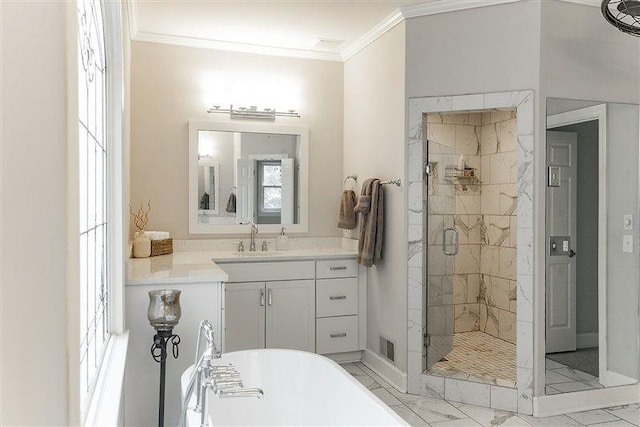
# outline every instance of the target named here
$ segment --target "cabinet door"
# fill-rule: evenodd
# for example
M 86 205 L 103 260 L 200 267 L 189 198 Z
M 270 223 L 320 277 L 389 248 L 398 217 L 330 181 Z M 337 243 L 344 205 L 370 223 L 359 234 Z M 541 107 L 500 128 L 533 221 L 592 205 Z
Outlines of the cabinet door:
M 266 343 L 266 348 L 285 348 L 315 352 L 315 280 L 297 280 L 294 281 L 267 282 Z
M 266 295 L 264 282 L 250 282 L 248 283 L 238 283 L 226 284 L 225 289 L 225 352 L 250 349 L 265 348 L 265 317 Z

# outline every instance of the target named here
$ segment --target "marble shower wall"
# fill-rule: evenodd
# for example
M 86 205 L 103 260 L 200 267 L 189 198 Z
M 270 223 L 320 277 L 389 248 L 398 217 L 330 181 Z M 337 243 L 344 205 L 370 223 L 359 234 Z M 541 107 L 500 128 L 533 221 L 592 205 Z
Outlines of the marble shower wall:
M 452 289 L 454 325 L 454 332 L 482 331 L 515 344 L 516 284 L 515 280 L 516 212 L 517 125 L 514 111 L 482 113 L 428 114 L 426 120 L 429 149 L 429 160 L 432 166 L 432 173 L 427 190 L 429 198 L 428 251 L 430 301 L 429 306 L 441 304 L 442 296 L 451 297 L 449 289 Z M 459 253 L 454 257 L 442 255 L 442 238 L 444 229 L 453 226 L 459 231 Z M 467 165 L 476 169 L 475 173 L 481 183 L 471 184 L 454 176 L 456 172 L 452 168 L 458 165 L 460 155 L 464 156 Z
M 516 269 L 517 225 L 516 220 L 517 196 L 517 125 L 515 111 L 483 112 L 482 120 L 480 148 L 482 189 L 481 202 L 481 212 L 483 220 L 483 244 L 481 248 L 481 278 L 479 299 L 480 315 L 480 330 L 486 333 L 512 343 L 516 342 Z

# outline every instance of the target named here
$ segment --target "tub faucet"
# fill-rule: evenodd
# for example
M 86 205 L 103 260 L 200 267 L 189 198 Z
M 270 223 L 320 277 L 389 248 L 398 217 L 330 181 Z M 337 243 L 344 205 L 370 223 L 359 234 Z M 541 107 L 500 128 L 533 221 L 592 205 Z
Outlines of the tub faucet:
M 251 235 L 250 238 L 250 244 L 249 251 L 253 252 L 256 251 L 255 236 L 258 232 L 258 228 L 256 224 L 252 222 L 250 222 L 251 229 L 250 230 Z
M 209 321 L 203 320 L 200 324 L 196 346 L 196 361 L 187 386 L 182 404 L 182 409 L 178 425 L 182 427 L 186 426 L 186 415 L 188 404 L 196 391 L 196 405 L 193 412 L 200 412 L 200 427 L 208 426 L 208 408 L 207 391 L 212 390 L 215 396 L 220 398 L 241 397 L 256 397 L 261 398 L 264 394 L 260 388 L 244 388 L 240 375 L 232 364 L 222 365 L 211 364 L 213 360 L 221 358 L 221 353 L 217 348 L 215 342 L 215 332 Z M 203 334 L 207 342 L 206 349 L 198 359 L 200 340 Z

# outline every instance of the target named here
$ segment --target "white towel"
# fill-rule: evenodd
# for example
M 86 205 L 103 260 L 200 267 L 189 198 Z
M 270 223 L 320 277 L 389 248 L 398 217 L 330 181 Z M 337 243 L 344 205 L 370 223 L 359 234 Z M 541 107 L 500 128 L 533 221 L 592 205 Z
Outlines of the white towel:
M 170 236 L 169 232 L 161 231 L 145 231 L 144 235 L 152 241 L 168 239 Z

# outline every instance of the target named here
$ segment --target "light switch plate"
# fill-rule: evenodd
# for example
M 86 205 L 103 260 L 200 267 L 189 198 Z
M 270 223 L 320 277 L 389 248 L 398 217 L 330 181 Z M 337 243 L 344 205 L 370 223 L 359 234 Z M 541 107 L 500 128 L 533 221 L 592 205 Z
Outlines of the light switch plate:
M 632 253 L 633 251 L 633 235 L 623 235 L 623 252 L 628 253 Z
M 629 215 L 624 215 L 623 220 L 624 231 L 629 231 L 633 230 L 633 215 L 627 214 Z

